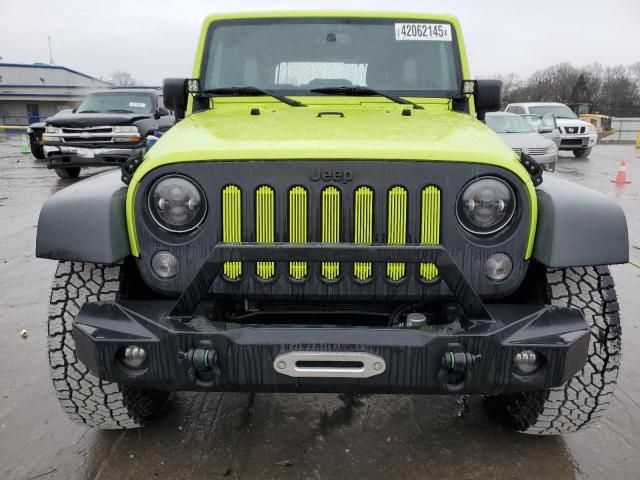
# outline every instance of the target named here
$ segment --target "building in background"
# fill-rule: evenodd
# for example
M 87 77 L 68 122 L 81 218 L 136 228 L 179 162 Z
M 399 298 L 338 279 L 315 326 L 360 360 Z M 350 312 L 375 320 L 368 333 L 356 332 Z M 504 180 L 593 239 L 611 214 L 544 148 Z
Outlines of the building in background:
M 87 94 L 93 91 L 107 88 L 111 85 L 105 81 L 63 66 L 39 63 L 31 64 L 0 63 L 0 125 L 27 125 L 48 117 L 63 109 L 76 107 Z

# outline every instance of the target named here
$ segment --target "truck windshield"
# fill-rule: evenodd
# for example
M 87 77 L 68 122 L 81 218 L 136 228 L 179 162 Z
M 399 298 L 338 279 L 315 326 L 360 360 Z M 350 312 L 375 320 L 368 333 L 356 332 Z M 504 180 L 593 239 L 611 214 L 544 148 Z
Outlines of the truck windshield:
M 137 113 L 146 114 L 151 113 L 152 107 L 152 99 L 150 95 L 140 93 L 118 92 L 104 92 L 91 94 L 87 96 L 77 109 L 77 113 Z
M 549 114 L 553 114 L 557 118 L 561 118 L 576 119 L 577 117 L 575 113 L 568 107 L 563 105 L 543 105 L 539 106 L 529 106 L 529 112 L 539 116 L 543 116 Z
M 244 86 L 253 86 L 287 95 L 320 95 L 317 89 L 354 86 L 367 87 L 395 95 L 450 98 L 459 92 L 462 76 L 456 36 L 453 25 L 441 21 L 335 18 L 297 18 L 226 21 L 213 22 L 208 35 L 201 70 L 201 86 L 206 90 Z

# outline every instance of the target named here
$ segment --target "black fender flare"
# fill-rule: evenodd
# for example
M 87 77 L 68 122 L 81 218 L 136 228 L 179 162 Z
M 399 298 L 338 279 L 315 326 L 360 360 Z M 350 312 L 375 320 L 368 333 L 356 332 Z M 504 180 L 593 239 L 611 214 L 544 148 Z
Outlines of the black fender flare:
M 120 179 L 121 173 L 119 169 L 103 173 L 70 186 L 52 195 L 44 204 L 39 214 L 36 243 L 36 257 L 60 260 L 113 264 L 131 254 L 126 223 L 126 214 L 125 210 L 127 187 Z
M 559 268 L 579 266 L 622 264 L 629 262 L 629 246 L 628 229 L 625 215 L 619 204 L 605 195 L 583 186 L 557 178 L 553 175 L 546 175 L 543 184 L 537 189 L 538 209 L 538 219 L 533 254 L 534 259 L 547 266 Z

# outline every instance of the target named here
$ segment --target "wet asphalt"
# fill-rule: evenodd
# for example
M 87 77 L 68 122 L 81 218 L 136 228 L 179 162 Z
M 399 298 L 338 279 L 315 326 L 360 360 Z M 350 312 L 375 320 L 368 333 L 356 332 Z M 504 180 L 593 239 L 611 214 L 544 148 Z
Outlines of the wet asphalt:
M 640 479 L 640 471 L 640 275 L 640 157 L 640 151 L 629 145 L 597 146 L 588 160 L 562 155 L 556 175 L 591 187 L 616 199 L 627 212 L 634 264 L 612 267 L 622 310 L 623 340 L 622 368 L 609 413 L 597 428 L 564 437 L 535 437 L 510 432 L 491 422 L 480 398 L 463 399 L 455 396 L 387 396 L 345 397 L 329 394 L 223 394 L 181 393 L 174 396 L 164 417 L 147 429 L 132 431 L 96 431 L 71 423 L 59 408 L 49 377 L 46 348 L 46 317 L 50 282 L 56 262 L 33 258 L 39 209 L 48 196 L 74 182 L 60 179 L 40 161 L 20 152 L 20 136 L 0 136 L 0 479 L 209 479 L 412 479 L 416 478 L 461 479 Z M 611 183 L 621 160 L 626 160 L 632 184 L 620 187 Z M 27 339 L 20 336 L 23 329 L 28 331 Z

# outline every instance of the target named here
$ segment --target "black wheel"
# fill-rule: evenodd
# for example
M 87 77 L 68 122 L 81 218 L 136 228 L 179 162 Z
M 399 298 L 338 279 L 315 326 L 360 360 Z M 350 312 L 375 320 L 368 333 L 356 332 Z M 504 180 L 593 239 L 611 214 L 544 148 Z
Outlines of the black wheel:
M 32 154 L 35 158 L 39 160 L 43 160 L 46 158 L 45 155 L 43 147 L 41 144 L 31 142 L 30 145 L 30 149 Z
M 574 148 L 573 153 L 576 158 L 580 158 L 587 157 L 589 156 L 592 150 L 592 148 L 584 148 L 582 149 L 575 149 Z
M 618 305 L 613 280 L 607 267 L 575 267 L 563 269 L 548 269 L 542 273 L 543 294 L 552 305 L 580 308 L 591 327 L 591 335 L 587 362 L 583 369 L 563 386 L 543 391 L 517 393 L 486 397 L 486 402 L 492 417 L 511 428 L 524 433 L 554 435 L 578 431 L 596 423 L 603 414 L 611 400 L 619 369 L 621 345 L 621 330 Z
M 48 349 L 51 376 L 56 393 L 62 407 L 70 419 L 78 423 L 101 429 L 127 429 L 140 427 L 159 414 L 165 405 L 169 395 L 165 392 L 128 387 L 98 379 L 76 358 L 75 345 L 72 335 L 72 320 L 84 302 L 113 300 L 118 296 L 124 281 L 124 269 L 120 265 L 110 266 L 87 263 L 59 262 L 51 290 L 48 324 Z
M 81 169 L 80 167 L 68 167 L 66 168 L 55 168 L 55 171 L 58 176 L 63 179 L 76 178 L 79 176 Z
M 35 158 L 43 161 L 46 157 L 43 146 L 41 143 L 41 138 L 44 131 L 43 129 L 38 129 L 36 128 L 29 133 L 29 137 L 30 149 L 32 154 Z

